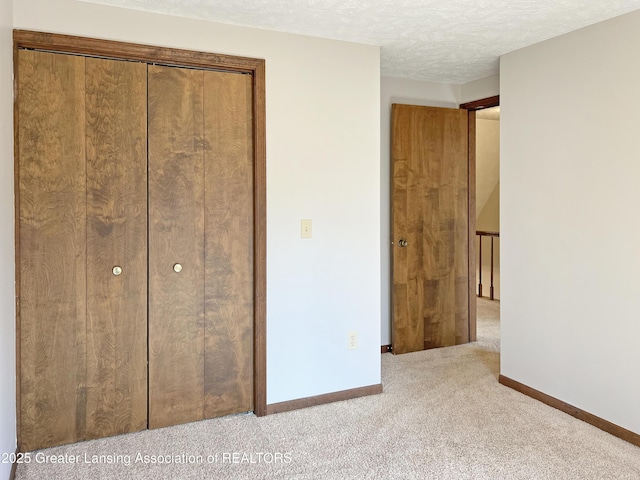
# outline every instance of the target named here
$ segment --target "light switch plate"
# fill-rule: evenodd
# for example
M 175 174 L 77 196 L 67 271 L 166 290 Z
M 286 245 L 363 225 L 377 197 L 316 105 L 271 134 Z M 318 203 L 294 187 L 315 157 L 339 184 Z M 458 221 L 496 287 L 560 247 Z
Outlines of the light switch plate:
M 353 331 L 348 333 L 348 336 L 347 347 L 349 350 L 353 350 L 358 348 L 358 333 Z
M 312 220 L 310 219 L 302 219 L 301 222 L 301 238 L 306 239 L 312 238 Z

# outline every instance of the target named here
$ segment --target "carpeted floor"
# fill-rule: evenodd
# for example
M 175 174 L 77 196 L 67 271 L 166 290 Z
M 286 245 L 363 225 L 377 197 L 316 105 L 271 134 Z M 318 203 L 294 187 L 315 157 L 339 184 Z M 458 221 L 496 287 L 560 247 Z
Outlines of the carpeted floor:
M 260 418 L 250 415 L 235 416 L 109 438 L 35 452 L 29 465 L 18 466 L 17 479 L 441 479 L 616 479 L 640 480 L 640 449 L 593 427 L 498 384 L 499 362 L 499 302 L 479 300 L 478 343 L 397 356 L 382 354 L 383 394 Z M 151 455 L 173 455 L 171 463 L 153 463 Z M 42 455 L 62 455 L 63 463 L 53 463 L 53 458 Z M 68 463 L 72 455 L 80 464 Z

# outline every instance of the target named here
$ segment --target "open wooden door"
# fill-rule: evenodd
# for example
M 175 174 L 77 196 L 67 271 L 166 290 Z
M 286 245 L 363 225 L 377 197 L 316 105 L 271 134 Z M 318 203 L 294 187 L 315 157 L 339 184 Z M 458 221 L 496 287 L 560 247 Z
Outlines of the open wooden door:
M 392 109 L 392 286 L 392 334 L 393 352 L 397 354 L 467 343 L 475 338 L 475 299 L 470 280 L 470 271 L 475 264 L 470 249 L 471 226 L 475 221 L 474 204 L 472 197 L 475 171 L 470 139 L 474 132 L 469 120 L 473 114 L 464 110 L 393 104 Z

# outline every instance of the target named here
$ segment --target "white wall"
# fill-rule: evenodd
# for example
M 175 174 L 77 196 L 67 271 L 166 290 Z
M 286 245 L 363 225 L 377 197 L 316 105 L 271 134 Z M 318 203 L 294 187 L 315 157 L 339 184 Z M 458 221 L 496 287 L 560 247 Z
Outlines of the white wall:
M 494 75 L 463 84 L 461 85 L 460 102 L 461 104 L 473 101 L 492 97 L 500 94 L 500 75 Z
M 16 447 L 15 360 L 15 337 L 14 242 L 13 164 L 13 127 L 12 28 L 13 9 L 12 0 L 0 0 L 0 164 L 3 174 L 0 179 L 0 263 L 3 267 L 0 273 L 0 453 L 15 452 Z M 10 464 L 0 463 L 0 478 L 8 478 L 11 468 Z
M 381 110 L 381 155 L 380 173 L 381 183 L 380 187 L 381 233 L 380 237 L 381 249 L 381 345 L 387 345 L 391 343 L 390 282 L 391 278 L 390 265 L 390 175 L 390 167 L 391 107 L 392 103 L 455 108 L 460 104 L 460 85 L 444 84 L 387 77 L 382 77 L 380 94 Z
M 479 218 L 481 213 L 499 181 L 500 165 L 500 124 L 499 120 L 495 120 L 476 118 L 476 218 Z
M 638 84 L 640 70 L 640 10 L 503 56 L 501 62 L 501 219 L 503 284 L 501 370 L 502 374 L 630 430 L 640 434 L 640 386 L 638 368 L 640 364 L 640 292 L 640 216 L 637 209 L 640 204 L 640 143 L 637 138 L 640 127 Z
M 268 231 L 267 262 L 267 391 L 268 404 L 380 383 L 380 262 L 380 168 L 379 49 L 374 47 L 172 17 L 67 0 L 15 0 L 15 27 L 254 57 L 266 58 L 267 90 L 267 218 Z M 300 220 L 305 217 L 313 220 L 313 239 L 300 240 Z M 347 350 L 347 333 L 359 331 L 359 350 Z

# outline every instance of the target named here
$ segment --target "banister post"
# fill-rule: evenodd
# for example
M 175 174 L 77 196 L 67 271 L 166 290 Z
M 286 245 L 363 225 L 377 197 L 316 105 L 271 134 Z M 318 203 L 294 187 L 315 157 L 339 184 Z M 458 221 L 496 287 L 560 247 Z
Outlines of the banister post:
M 490 300 L 494 300 L 494 238 L 495 237 L 491 236 L 491 264 L 490 285 Z
M 478 296 L 482 298 L 482 235 L 477 235 L 479 239 L 479 277 L 478 292 Z

